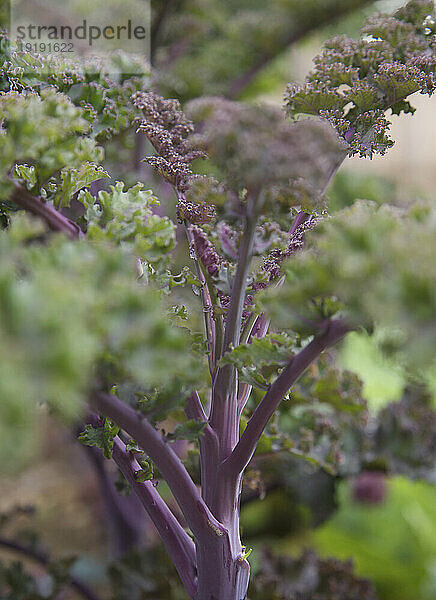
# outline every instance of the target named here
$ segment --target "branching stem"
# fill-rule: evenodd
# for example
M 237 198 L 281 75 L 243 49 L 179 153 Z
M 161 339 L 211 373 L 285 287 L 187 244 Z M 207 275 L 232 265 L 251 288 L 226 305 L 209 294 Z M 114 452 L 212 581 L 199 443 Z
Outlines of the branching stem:
M 256 197 L 247 203 L 247 210 L 245 226 L 240 246 L 236 273 L 232 288 L 229 308 L 227 313 L 223 343 L 223 354 L 239 344 L 241 332 L 242 318 L 250 266 L 253 251 L 254 237 L 257 224 L 258 208 L 262 197 Z M 224 460 L 232 451 L 238 440 L 238 413 L 237 390 L 237 375 L 234 365 L 225 365 L 217 369 L 217 374 L 213 384 L 210 423 L 218 437 L 220 446 L 220 459 Z
M 114 439 L 113 458 L 119 468 L 132 487 L 154 524 L 170 556 L 189 595 L 194 599 L 196 592 L 196 556 L 194 543 L 165 503 L 151 481 L 139 482 L 135 479 L 135 474 L 141 468 L 132 453 L 126 451 L 125 445 L 118 436 Z
M 213 316 L 213 305 L 210 291 L 197 254 L 194 237 L 192 230 L 192 225 L 188 225 L 185 227 L 189 248 L 189 252 L 194 261 L 198 278 L 202 287 L 201 292 L 206 334 L 209 350 L 208 360 L 209 364 L 209 370 L 212 377 L 215 369 L 216 347 L 216 328 Z
M 208 423 L 199 437 L 200 458 L 201 468 L 201 479 L 202 497 L 210 508 L 213 504 L 217 481 L 216 482 L 219 460 L 219 446 L 217 434 Z M 195 390 L 187 400 L 185 412 L 188 418 L 200 421 L 207 421 L 207 417 L 203 409 L 197 392 Z
M 163 437 L 143 416 L 114 395 L 103 392 L 95 392 L 91 399 L 91 403 L 98 412 L 112 419 L 136 441 L 156 465 L 172 492 L 190 528 L 197 539 L 208 539 L 212 527 L 219 529 L 221 525 L 212 514 L 203 499 L 182 462 Z
M 327 323 L 323 332 L 318 335 L 297 354 L 291 358 L 288 364 L 270 387 L 254 412 L 233 452 L 225 462 L 223 466 L 223 470 L 235 477 L 242 473 L 248 464 L 255 450 L 264 429 L 275 411 L 290 388 L 312 362 L 317 359 L 324 350 L 339 341 L 351 328 L 341 320 L 335 320 Z

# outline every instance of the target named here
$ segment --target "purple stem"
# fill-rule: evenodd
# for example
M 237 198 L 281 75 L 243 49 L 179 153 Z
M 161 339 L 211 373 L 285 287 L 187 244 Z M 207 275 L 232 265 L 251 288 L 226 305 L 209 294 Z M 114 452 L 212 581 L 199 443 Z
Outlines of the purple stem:
M 64 232 L 68 236 L 73 239 L 84 237 L 84 234 L 78 225 L 63 215 L 50 204 L 42 201 L 43 200 L 34 196 L 24 187 L 14 181 L 15 189 L 12 195 L 11 200 L 21 208 L 44 220 L 52 230 Z
M 234 365 L 224 365 L 218 369 L 216 377 L 213 383 L 211 412 L 210 417 L 210 424 L 218 436 L 219 441 L 220 461 L 225 460 L 231 453 L 236 444 L 239 437 L 237 395 L 237 375 Z M 239 251 L 238 263 L 231 293 L 230 305 L 227 313 L 223 344 L 223 354 L 232 347 L 236 347 L 239 343 L 244 303 L 251 258 L 253 253 L 254 236 L 257 222 L 257 205 L 261 198 L 256 198 L 247 207 L 246 223 Z
M 144 530 L 145 518 L 142 507 L 135 496 L 126 497 L 122 496 L 118 493 L 106 467 L 107 461 L 99 449 L 95 447 L 90 447 L 84 446 L 83 448 L 93 465 L 99 485 L 101 495 L 107 515 L 109 528 L 112 533 L 110 540 L 113 546 L 112 551 L 114 558 L 119 558 L 134 548 L 138 547 Z
M 303 211 L 300 211 L 296 216 L 293 223 L 291 228 L 289 231 L 289 237 L 293 237 L 292 236 L 301 224 L 302 225 L 309 217 L 309 215 Z
M 268 330 L 270 323 L 270 321 L 263 313 L 258 316 L 250 334 L 249 338 L 249 342 L 251 342 L 252 338 L 256 337 L 257 338 L 264 338 Z
M 288 364 L 270 387 L 252 415 L 238 443 L 229 457 L 222 466 L 223 470 L 236 478 L 247 466 L 255 450 L 263 431 L 273 414 L 288 391 L 309 365 L 327 348 L 339 341 L 346 333 L 350 331 L 350 327 L 341 320 L 329 321 L 322 333 L 318 335 L 296 355 L 291 358 Z
M 266 334 L 270 325 L 270 321 L 264 314 L 260 314 L 256 319 L 248 335 L 248 342 L 251 342 L 253 337 L 259 338 L 263 338 Z M 239 392 L 238 399 L 238 417 L 239 419 L 250 395 L 252 388 L 252 386 L 248 384 L 244 384 Z M 293 235 L 300 225 L 302 225 L 310 216 L 302 210 L 296 216 L 289 232 L 289 238 Z
M 197 421 L 207 421 L 207 416 L 203 408 L 198 392 L 194 390 L 187 398 L 186 403 L 186 407 L 185 411 L 189 419 L 193 419 Z
M 172 492 L 187 522 L 195 537 L 200 540 L 207 540 L 213 531 L 221 528 L 221 524 L 216 520 L 205 503 L 185 467 L 179 458 L 161 435 L 143 416 L 114 395 L 102 392 L 97 392 L 90 398 L 94 409 L 112 419 L 136 441 L 156 465 Z
M 213 505 L 214 498 L 213 497 L 216 489 L 217 481 L 216 481 L 219 459 L 219 448 L 218 437 L 214 431 L 208 423 L 199 437 L 201 475 L 201 482 L 202 496 L 204 500 L 209 507 Z M 187 400 L 185 411 L 188 418 L 200 421 L 207 421 L 207 417 L 204 411 L 197 393 L 195 390 Z
M 327 190 L 333 178 L 348 155 L 348 149 L 342 151 L 336 161 L 332 166 L 324 184 L 320 191 L 322 197 Z M 356 130 L 352 126 L 345 135 L 345 139 L 348 144 L 351 140 Z
M 184 530 L 176 518 L 170 510 L 156 489 L 150 481 L 138 482 L 135 477 L 135 473 L 141 468 L 132 453 L 127 452 L 125 445 L 118 436 L 114 440 L 113 459 L 126 478 L 152 520 L 178 572 L 182 582 L 191 598 L 195 598 L 196 592 L 196 553 L 193 541 Z
M 249 398 L 252 389 L 252 385 L 247 383 L 243 383 L 245 384 L 240 385 L 238 396 L 238 419 L 240 419 L 243 410 Z
M 209 360 L 209 370 L 212 377 L 215 369 L 215 336 L 216 338 L 215 323 L 212 314 L 213 307 L 209 289 L 200 265 L 196 250 L 194 238 L 192 231 L 192 226 L 188 225 L 186 228 L 186 233 L 188 241 L 190 254 L 194 253 L 194 260 L 196 267 L 197 276 L 202 286 L 202 300 L 205 324 L 206 333 L 209 349 L 208 362 Z

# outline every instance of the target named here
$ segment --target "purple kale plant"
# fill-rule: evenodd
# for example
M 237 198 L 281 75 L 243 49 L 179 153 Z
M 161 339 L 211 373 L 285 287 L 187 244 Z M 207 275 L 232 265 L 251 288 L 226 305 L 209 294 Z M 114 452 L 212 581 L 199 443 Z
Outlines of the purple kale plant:
M 290 83 L 285 94 L 285 110 L 270 105 L 246 104 L 219 97 L 199 97 L 185 106 L 131 84 L 118 86 L 117 99 L 133 96 L 125 120 L 147 138 L 151 149 L 145 160 L 175 192 L 177 223 L 155 214 L 156 197 L 141 184 L 128 188 L 121 182 L 91 194 L 91 184 L 109 175 L 101 166 L 100 129 L 94 130 L 96 116 L 82 97 L 75 105 L 66 81 L 41 85 L 39 91 L 11 90 L 1 95 L 1 206 L 10 222 L 1 237 L 1 311 L 7 318 L 0 334 L 12 350 L 1 355 L 0 392 L 16 400 L 46 401 L 65 418 L 83 417 L 88 421 L 79 439 L 114 461 L 153 523 L 177 571 L 187 596 L 193 600 L 246 600 L 250 576 L 249 552 L 240 536 L 240 503 L 245 473 L 248 487 L 256 477 L 246 471 L 262 453 L 302 459 L 335 475 L 359 475 L 342 431 L 353 432 L 367 474 L 357 482 L 356 495 L 370 501 L 383 495 L 365 488 L 383 459 L 382 473 L 409 471 L 414 428 L 426 431 L 425 447 L 415 458 L 426 474 L 434 447 L 432 434 L 423 427 L 433 413 L 428 405 L 418 408 L 406 398 L 397 409 L 386 409 L 372 446 L 361 440 L 369 419 L 357 377 L 335 368 L 333 347 L 353 330 L 386 331 L 385 349 L 401 361 L 411 381 L 423 383 L 435 360 L 435 207 L 424 203 L 401 209 L 362 202 L 330 217 L 324 193 L 346 156 L 384 154 L 393 143 L 388 136 L 390 114 L 414 113 L 408 97 L 417 92 L 431 95 L 436 87 L 435 3 L 428 0 L 412 0 L 394 14 L 370 18 L 357 41 L 341 36 L 328 41 L 304 84 Z M 264 561 L 250 598 L 375 598 L 371 584 L 354 576 L 350 565 L 306 555 L 300 559 L 277 558 L 271 554 Z M 177 224 L 187 238 L 183 264 L 174 259 Z M 39 217 L 51 229 L 65 234 L 47 238 L 47 232 L 21 215 L 19 208 Z M 412 445 L 407 457 L 385 442 L 393 437 Z M 172 495 L 173 505 L 159 492 L 158 480 L 165 481 Z M 6 375 L 18 367 L 23 376 L 11 384 Z M 73 81 L 89 95 L 87 76 Z M 91 87 L 104 98 L 105 81 Z M 41 139 L 40 130 L 50 131 L 50 140 Z M 74 203 L 79 216 L 65 213 Z M 67 319 L 58 307 L 68 306 Z

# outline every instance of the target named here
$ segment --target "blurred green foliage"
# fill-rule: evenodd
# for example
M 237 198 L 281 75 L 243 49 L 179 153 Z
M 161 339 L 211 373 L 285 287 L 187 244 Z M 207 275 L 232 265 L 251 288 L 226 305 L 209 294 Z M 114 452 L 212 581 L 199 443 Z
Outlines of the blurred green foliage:
M 0 234 L 0 365 L 0 438 L 11 458 L 17 445 L 26 444 L 43 401 L 64 418 L 77 418 L 90 388 L 105 385 L 156 423 L 171 415 L 180 418 L 185 389 L 195 381 L 208 394 L 204 376 L 205 343 L 186 307 L 165 296 L 185 285 L 199 293 L 199 281 L 185 268 L 178 275 L 169 270 L 169 254 L 175 243 L 175 224 L 153 212 L 157 203 L 152 191 L 118 182 L 107 191 L 93 192 L 86 188 L 106 175 L 101 166 L 104 145 L 113 169 L 122 167 L 132 148 L 131 130 L 138 113 L 131 102 L 132 93 L 149 85 L 149 73 L 144 64 L 144 76 L 110 80 L 107 66 L 101 72 L 90 63 L 79 69 L 66 63 L 49 76 L 22 75 L 22 62 L 34 59 L 12 53 L 1 58 L 3 120 L 0 139 L 1 197 L 12 224 Z M 242 380 L 266 389 L 285 362 L 317 328 L 321 320 L 344 312 L 369 329 L 380 323 L 378 347 L 364 334 L 353 334 L 343 349 L 342 362 L 364 378 L 364 389 L 355 375 L 319 363 L 303 376 L 263 436 L 255 457 L 262 465 L 246 479 L 256 493 L 263 494 L 262 486 L 277 486 L 265 502 L 248 504 L 242 523 L 251 536 L 295 534 L 323 522 L 336 508 L 335 491 L 340 478 L 358 474 L 368 461 L 380 458 L 364 437 L 368 419 L 364 395 L 375 410 L 400 394 L 406 377 L 393 361 L 382 359 L 378 348 L 395 353 L 417 372 L 434 348 L 435 210 L 423 204 L 406 213 L 364 202 L 351 206 L 356 196 L 382 203 L 395 199 L 388 182 L 338 177 L 330 191 L 332 219 L 307 238 L 311 250 L 292 257 L 286 265 L 287 282 L 263 301 L 277 324 L 295 328 L 299 335 L 277 334 L 234 348 L 224 360 L 237 366 Z M 289 44 L 351 8 L 371 4 L 364 1 L 281 1 L 268 4 L 202 1 L 175 2 L 154 54 L 156 64 L 166 65 L 155 78 L 161 89 L 185 99 L 207 92 L 237 95 L 252 83 L 253 56 L 266 61 L 281 55 Z M 281 201 L 289 221 L 288 207 L 320 208 L 319 190 L 288 179 L 311 170 L 326 179 L 339 150 L 332 132 L 313 120 L 289 127 L 275 108 L 248 107 L 223 100 L 199 100 L 189 107 L 203 131 L 196 141 L 207 146 L 218 173 L 227 175 L 230 191 L 230 220 L 239 221 L 246 189 L 267 185 L 269 214 Z M 421 483 L 412 485 L 393 479 L 385 506 L 369 509 L 356 506 L 341 486 L 339 514 L 312 537 L 323 552 L 355 557 L 361 573 L 375 578 L 385 600 L 429 600 L 436 591 L 434 490 Z M 110 570 L 115 598 L 184 597 L 166 556 L 158 552 L 125 560 Z M 428 413 L 405 409 L 395 422 L 395 406 L 382 414 L 392 426 L 379 444 L 388 471 L 428 476 L 407 462 L 429 463 L 433 449 L 423 445 L 423 456 L 417 451 Z M 16 207 L 8 202 L 14 179 L 33 194 L 61 207 L 78 206 L 87 239 L 72 243 L 13 213 Z M 106 429 L 85 431 L 84 441 L 102 447 L 108 456 L 115 431 L 108 422 Z M 373 90 L 351 96 L 357 104 L 375 104 L 392 90 L 379 72 L 376 97 Z M 228 240 L 214 224 L 211 240 L 227 247 L 229 260 L 237 254 L 239 231 L 230 232 Z M 204 425 L 187 421 L 166 437 L 194 442 Z M 403 97 L 415 89 L 418 81 L 394 70 L 393 95 Z M 337 69 L 335 62 L 329 72 L 337 84 L 355 83 L 355 71 Z M 139 155 L 126 164 L 124 180 L 134 177 Z M 257 241 L 259 255 L 272 244 L 260 230 Z M 246 409 L 243 426 L 259 399 L 255 392 Z M 322 95 L 324 105 L 332 97 L 343 108 L 339 91 Z M 404 342 L 403 332 L 381 335 L 401 322 L 409 347 Z M 256 598 L 274 593 L 269 579 Z M 291 90 L 289 104 L 308 99 Z M 336 42 L 323 57 L 332 58 L 341 44 Z M 424 91 L 429 81 L 414 70 L 421 86 Z M 31 581 L 20 572 L 17 577 L 32 591 Z M 226 292 L 231 286 L 232 268 L 226 272 Z M 153 473 L 150 465 L 141 476 L 148 480 Z M 302 112 L 319 113 L 317 104 Z M 338 572 L 346 575 L 349 569 L 338 565 Z M 389 145 L 382 136 L 375 144 Z M 273 462 L 261 461 L 274 453 Z M 404 103 L 393 110 L 409 109 Z M 390 36 L 389 26 L 380 33 Z
M 154 36 L 152 60 L 158 71 L 158 83 L 164 95 L 187 99 L 204 95 L 218 95 L 237 97 L 255 77 L 272 59 L 286 51 L 289 46 L 322 26 L 364 6 L 372 4 L 372 0 L 307 0 L 303 3 L 298 0 L 275 0 L 267 4 L 257 1 L 223 0 L 219 3 L 212 0 L 190 0 L 182 2 L 154 2 Z
M 399 399 L 405 383 L 405 375 L 398 364 L 384 356 L 378 347 L 374 338 L 364 333 L 353 332 L 345 339 L 340 352 L 340 362 L 346 368 L 356 373 L 363 382 L 363 395 L 368 402 L 370 409 L 374 411 L 384 407 L 387 403 Z
M 365 199 L 379 204 L 383 203 L 396 204 L 398 192 L 394 182 L 386 177 L 374 175 L 368 171 L 368 174 L 358 174 L 349 169 L 344 164 L 344 169 L 336 174 L 327 191 L 329 213 L 331 214 L 353 204 L 356 199 Z
M 286 282 L 279 288 L 262 294 L 262 305 L 269 313 L 277 326 L 290 326 L 304 334 L 315 330 L 322 316 L 320 307 L 332 314 L 342 312 L 358 327 L 365 327 L 371 330 L 374 326 L 382 327 L 385 334 L 379 345 L 387 354 L 400 355 L 406 366 L 415 372 L 434 366 L 434 314 L 436 307 L 434 248 L 436 217 L 435 209 L 428 203 L 418 204 L 407 211 L 387 206 L 379 208 L 368 202 L 358 201 L 354 205 L 322 223 L 310 236 L 311 248 L 288 260 L 285 266 Z
M 5 201 L 11 194 L 13 185 L 7 176 L 13 166 L 22 161 L 38 166 L 33 172 L 16 170 L 17 177 L 24 177 L 28 188 L 49 198 L 54 192 L 53 182 L 49 182 L 50 178 L 58 174 L 61 169 L 67 166 L 69 170 L 76 168 L 87 162 L 100 162 L 103 157 L 103 151 L 89 135 L 90 126 L 82 110 L 76 107 L 67 96 L 57 93 L 55 89 L 49 88 L 42 91 L 40 95 L 32 93 L 26 95 L 15 92 L 9 92 L 0 96 L 1 113 L 3 118 L 0 139 L 0 175 L 1 179 L 0 200 Z M 94 178 L 99 179 L 101 175 L 96 174 Z M 86 185 L 87 181 L 83 181 L 82 188 Z M 44 136 L 39 134 L 44 130 Z
M 436 499 L 436 489 L 432 485 L 421 482 L 411 482 L 401 477 L 397 477 L 389 480 L 387 497 L 383 504 L 371 507 L 357 504 L 351 499 L 349 486 L 345 483 L 339 488 L 339 510 L 330 521 L 312 534 L 311 540 L 319 551 L 324 555 L 334 554 L 341 558 L 353 557 L 359 574 L 363 576 L 369 576 L 376 584 L 381 600 L 433 600 L 436 594 L 436 517 L 435 513 Z
M 159 293 L 135 280 L 135 260 L 130 254 L 104 241 L 98 244 L 92 240 L 70 241 L 59 235 L 44 240 L 44 228 L 22 216 L 16 216 L 7 231 L 0 232 L 0 253 L 2 257 L 0 273 L 0 394 L 4 400 L 0 407 L 2 429 L 16 428 L 17 436 L 24 424 L 31 428 L 37 404 L 48 401 L 51 407 L 65 417 L 78 417 L 87 391 L 103 376 L 112 385 L 132 380 L 139 386 L 171 385 L 174 377 L 185 381 L 199 376 L 195 356 L 186 351 L 189 346 L 189 336 L 185 329 L 174 326 L 168 316 L 169 306 L 161 302 Z

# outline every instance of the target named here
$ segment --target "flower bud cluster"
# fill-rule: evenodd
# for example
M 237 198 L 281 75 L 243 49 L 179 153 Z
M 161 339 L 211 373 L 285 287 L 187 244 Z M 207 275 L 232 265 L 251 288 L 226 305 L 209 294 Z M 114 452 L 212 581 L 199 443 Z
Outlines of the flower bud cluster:
M 219 269 L 223 263 L 223 259 L 219 256 L 214 247 L 207 237 L 205 233 L 201 228 L 195 226 L 191 228 L 194 238 L 195 250 L 202 264 L 207 268 L 208 272 L 211 276 L 217 275 Z
M 184 194 L 179 194 L 177 208 L 177 214 L 180 221 L 186 221 L 195 225 L 199 225 L 211 222 L 216 218 L 216 210 L 214 205 L 206 203 L 207 202 L 198 203 L 187 200 Z
M 205 156 L 203 152 L 193 149 L 187 137 L 193 132 L 193 124 L 183 113 L 180 109 L 180 103 L 176 100 L 163 98 L 153 92 L 137 92 L 133 98 L 134 105 L 143 112 L 145 118 L 141 121 L 138 130 L 144 132 L 156 151 L 157 155 L 144 158 L 146 162 L 156 169 L 160 175 L 180 192 L 186 191 L 190 179 L 193 175 L 190 165 L 194 160 Z
M 431 95 L 436 90 L 436 40 L 432 29 L 434 22 L 434 2 L 427 0 L 411 0 L 405 7 L 397 11 L 394 16 L 378 15 L 369 18 L 362 30 L 363 37 L 359 42 L 343 36 L 338 36 L 327 42 L 323 53 L 315 59 L 315 67 L 302 85 L 293 83 L 288 86 L 285 96 L 285 104 L 288 113 L 293 117 L 299 114 L 317 115 L 329 121 L 340 135 L 348 144 L 348 154 L 372 157 L 376 153 L 384 154 L 393 143 L 387 135 L 389 124 L 384 114 L 390 108 L 393 114 L 404 112 L 413 113 L 414 109 L 406 99 L 415 92 Z
M 321 219 L 312 216 L 297 227 L 297 229 L 290 235 L 288 243 L 285 248 L 274 248 L 264 259 L 260 272 L 261 276 L 257 280 L 253 282 L 252 287 L 253 291 L 256 291 L 267 288 L 271 283 L 279 278 L 281 274 L 281 263 L 287 258 L 291 256 L 303 248 L 304 244 L 304 238 L 306 231 L 313 229 Z

